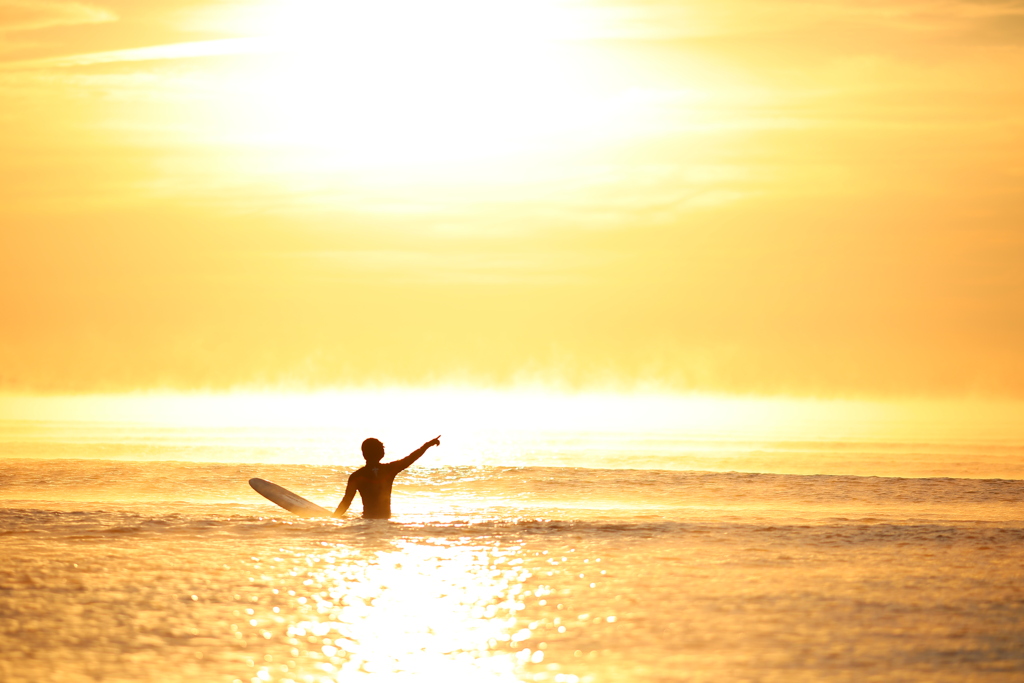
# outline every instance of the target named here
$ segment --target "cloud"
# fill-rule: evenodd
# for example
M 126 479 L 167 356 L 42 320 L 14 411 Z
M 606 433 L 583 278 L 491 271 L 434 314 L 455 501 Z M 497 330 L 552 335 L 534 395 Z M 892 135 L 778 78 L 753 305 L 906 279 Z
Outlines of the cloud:
M 16 68 L 29 67 L 76 67 L 127 62 L 140 62 L 252 54 L 268 52 L 272 49 L 268 42 L 257 38 L 232 38 L 157 45 L 147 47 L 87 53 L 17 62 L 11 65 Z
M 590 37 L 649 40 L 693 39 L 758 34 L 787 34 L 842 25 L 919 32 L 969 31 L 994 24 L 1016 26 L 1024 15 L 1024 3 L 1014 0 L 866 0 L 854 3 L 837 0 L 781 0 L 770 2 L 755 0 L 740 0 L 712 3 L 648 0 L 644 2 L 616 2 L 602 3 L 590 8 L 595 17 Z
M 389 282 L 405 285 L 436 284 L 478 285 L 483 284 L 558 284 L 587 282 L 587 271 L 600 267 L 607 257 L 575 253 L 568 250 L 557 250 L 541 253 L 529 250 L 495 252 L 482 250 L 453 253 L 441 250 L 383 249 L 325 250 L 285 255 L 288 259 L 302 258 L 310 269 L 317 269 L 323 277 L 356 281 L 385 277 Z
M 58 26 L 93 24 L 117 21 L 117 15 L 108 9 L 77 2 L 49 2 L 37 0 L 0 0 L 0 34 L 41 29 Z

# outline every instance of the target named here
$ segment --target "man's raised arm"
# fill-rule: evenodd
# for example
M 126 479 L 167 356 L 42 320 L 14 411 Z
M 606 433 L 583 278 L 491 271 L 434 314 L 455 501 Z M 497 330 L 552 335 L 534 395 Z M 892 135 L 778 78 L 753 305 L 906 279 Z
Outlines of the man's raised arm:
M 440 445 L 440 434 L 439 436 L 425 443 L 419 448 L 407 456 L 391 464 L 396 467 L 396 472 L 401 471 L 408 467 L 417 460 L 431 447 Z

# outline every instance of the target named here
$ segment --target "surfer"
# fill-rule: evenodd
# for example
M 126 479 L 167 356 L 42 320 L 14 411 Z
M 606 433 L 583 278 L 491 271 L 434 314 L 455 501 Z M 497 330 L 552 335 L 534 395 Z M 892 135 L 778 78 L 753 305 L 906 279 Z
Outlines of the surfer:
M 369 438 L 363 441 L 361 448 L 366 465 L 358 469 L 349 476 L 344 497 L 333 514 L 334 518 L 344 516 L 358 490 L 363 504 L 363 518 L 374 519 L 388 519 L 391 515 L 391 495 L 393 482 L 396 475 L 421 457 L 430 447 L 440 445 L 440 435 L 401 459 L 387 463 L 381 463 L 385 453 L 383 443 L 375 438 Z

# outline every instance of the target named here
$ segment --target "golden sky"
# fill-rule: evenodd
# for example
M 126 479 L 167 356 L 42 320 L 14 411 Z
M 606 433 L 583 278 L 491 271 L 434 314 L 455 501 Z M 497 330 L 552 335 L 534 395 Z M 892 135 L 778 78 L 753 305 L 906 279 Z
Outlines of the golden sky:
M 501 1 L 175 0 L 87 2 L 0 0 L 0 391 L 74 392 L 148 389 L 307 388 L 455 383 L 496 387 L 527 384 L 806 396 L 983 395 L 1024 398 L 1024 1 L 932 0 Z

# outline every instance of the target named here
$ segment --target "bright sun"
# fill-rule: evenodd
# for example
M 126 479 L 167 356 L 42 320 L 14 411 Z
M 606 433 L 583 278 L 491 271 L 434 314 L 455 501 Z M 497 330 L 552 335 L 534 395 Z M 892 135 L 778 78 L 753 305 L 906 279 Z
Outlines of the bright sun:
M 622 96 L 598 77 L 598 71 L 573 39 L 587 34 L 587 16 L 551 1 L 488 2 L 477 0 L 448 0 L 426 3 L 415 0 L 376 0 L 372 3 L 331 0 L 309 0 L 276 5 L 262 23 L 272 49 L 260 65 L 235 78 L 232 89 L 241 92 L 246 110 L 244 133 L 254 143 L 303 151 L 325 169 L 432 165 L 536 154 L 542 150 L 563 149 L 613 135 L 630 109 Z

